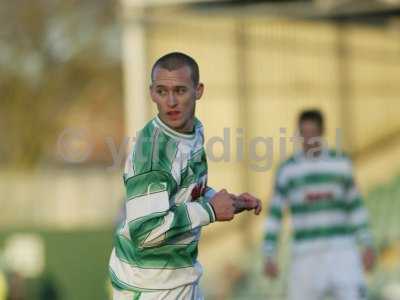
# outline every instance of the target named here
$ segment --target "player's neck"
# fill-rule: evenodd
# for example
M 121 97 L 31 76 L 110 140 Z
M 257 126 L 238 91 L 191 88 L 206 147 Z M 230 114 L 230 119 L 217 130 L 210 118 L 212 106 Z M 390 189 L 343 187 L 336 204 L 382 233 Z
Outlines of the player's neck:
M 174 134 L 179 136 L 179 135 L 188 137 L 192 137 L 194 135 L 195 129 L 195 118 L 188 120 L 191 122 L 187 122 L 178 128 L 174 127 L 171 126 L 160 117 L 160 115 L 157 115 L 157 119 L 160 124 L 169 131 Z

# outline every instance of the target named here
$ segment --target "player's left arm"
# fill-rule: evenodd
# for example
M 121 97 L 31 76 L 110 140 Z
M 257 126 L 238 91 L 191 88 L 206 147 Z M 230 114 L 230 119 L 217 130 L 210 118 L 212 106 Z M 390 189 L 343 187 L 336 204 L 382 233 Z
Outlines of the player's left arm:
M 366 208 L 361 194 L 355 183 L 353 175 L 351 177 L 347 185 L 346 194 L 346 199 L 348 204 L 349 220 L 349 224 L 354 231 L 355 236 L 358 243 L 363 249 L 363 263 L 366 270 L 370 270 L 374 267 L 375 259 L 372 235 L 370 231 L 369 224 L 368 212 Z

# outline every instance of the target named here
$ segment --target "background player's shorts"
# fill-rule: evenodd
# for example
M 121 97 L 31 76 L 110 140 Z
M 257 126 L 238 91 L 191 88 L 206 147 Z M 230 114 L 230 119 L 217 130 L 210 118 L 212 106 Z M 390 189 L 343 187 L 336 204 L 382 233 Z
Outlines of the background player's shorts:
M 340 249 L 335 248 L 327 251 L 309 253 L 294 257 L 291 270 L 289 285 L 289 300 L 318 300 L 325 299 L 326 295 L 330 295 L 336 300 L 366 300 L 366 290 L 363 275 L 363 269 L 359 253 L 356 247 L 352 248 Z
M 204 300 L 203 296 L 200 290 L 198 283 L 194 284 L 188 285 L 176 288 L 177 289 L 168 290 L 145 292 L 140 292 L 124 291 L 118 290 L 114 288 L 113 291 L 113 300 L 178 300 L 176 299 L 183 300 Z

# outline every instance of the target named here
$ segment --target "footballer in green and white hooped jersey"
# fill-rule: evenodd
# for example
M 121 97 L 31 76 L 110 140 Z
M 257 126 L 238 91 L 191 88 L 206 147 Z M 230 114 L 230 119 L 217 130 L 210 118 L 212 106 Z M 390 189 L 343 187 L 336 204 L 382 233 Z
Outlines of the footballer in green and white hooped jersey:
M 358 249 L 359 245 L 367 249 L 371 248 L 371 238 L 368 228 L 367 212 L 363 205 L 361 196 L 354 182 L 351 160 L 344 154 L 315 145 L 320 149 L 312 155 L 306 155 L 311 148 L 306 147 L 281 164 L 277 172 L 275 184 L 265 228 L 266 232 L 264 242 L 264 254 L 266 258 L 265 272 L 272 277 L 276 276 L 277 270 L 275 265 L 277 244 L 285 208 L 290 212 L 293 239 L 292 252 L 292 261 L 289 288 L 289 300 L 316 300 L 325 299 L 327 294 L 332 294 L 336 300 L 358 300 L 365 299 L 365 290 L 361 257 Z M 300 119 L 301 132 L 304 137 L 314 130 L 313 126 L 318 129 L 316 133 L 311 133 L 311 137 L 320 134 L 321 125 L 318 121 L 318 112 L 311 111 L 303 113 Z
M 113 251 L 110 262 L 110 273 L 114 287 L 121 290 L 145 291 L 150 290 L 166 290 L 197 283 L 202 273 L 202 269 L 197 260 L 197 246 L 200 236 L 200 227 L 215 221 L 213 210 L 208 201 L 213 191 L 207 188 L 207 164 L 203 144 L 203 128 L 200 122 L 196 121 L 194 134 L 181 134 L 170 129 L 156 116 L 142 131 L 133 151 L 127 161 L 124 176 L 127 193 L 126 212 L 126 218 L 124 223 L 115 234 Z
M 195 102 L 202 96 L 203 84 L 199 83 L 198 67 L 193 59 L 183 53 L 170 53 L 159 59 L 153 67 L 150 94 L 158 109 L 158 115 L 142 129 L 132 151 L 127 158 L 124 174 L 124 181 L 127 195 L 125 219 L 115 234 L 114 243 L 109 265 L 109 271 L 114 291 L 113 300 L 138 299 L 175 299 L 192 300 L 202 299 L 198 284 L 203 270 L 197 258 L 201 227 L 217 221 L 231 221 L 235 214 L 247 210 L 253 210 L 258 215 L 262 207 L 258 199 L 247 193 L 236 196 L 224 190 L 215 192 L 207 186 L 207 162 L 204 147 L 203 127 L 199 120 L 195 118 Z

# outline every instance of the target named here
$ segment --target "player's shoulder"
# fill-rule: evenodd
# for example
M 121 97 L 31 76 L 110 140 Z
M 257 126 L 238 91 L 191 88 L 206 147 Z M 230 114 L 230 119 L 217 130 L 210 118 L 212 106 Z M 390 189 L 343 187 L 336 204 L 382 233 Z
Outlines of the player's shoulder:
M 297 155 L 293 154 L 286 159 L 281 161 L 278 165 L 278 170 L 281 170 L 288 167 L 295 165 L 297 162 L 296 156 Z
M 201 121 L 196 117 L 194 119 L 194 125 L 196 130 L 204 130 L 204 127 Z
M 286 170 L 290 169 L 290 168 L 295 166 L 297 162 L 296 157 L 296 155 L 291 155 L 291 156 L 284 160 L 280 161 L 277 167 L 276 171 L 277 177 L 283 176 L 281 175 L 284 174 Z
M 331 148 L 327 150 L 327 154 L 330 159 L 333 159 L 346 162 L 350 164 L 352 160 L 350 154 L 340 149 L 337 149 Z
M 159 127 L 154 124 L 154 119 L 146 124 L 146 126 L 140 131 L 136 140 L 131 154 L 132 156 L 132 164 L 136 174 L 147 173 L 153 170 L 156 171 L 165 171 L 169 172 L 171 169 L 172 163 L 176 154 L 177 148 L 177 141 L 173 139 L 162 131 Z

